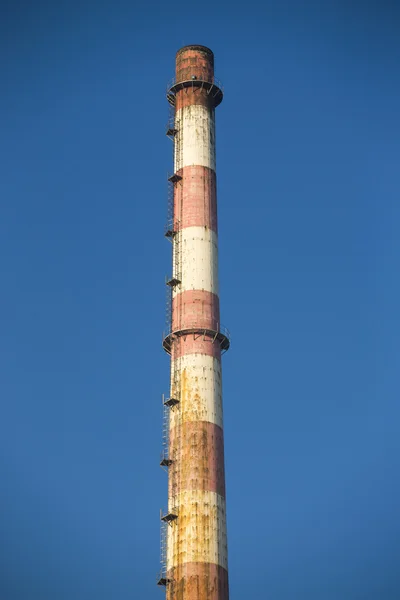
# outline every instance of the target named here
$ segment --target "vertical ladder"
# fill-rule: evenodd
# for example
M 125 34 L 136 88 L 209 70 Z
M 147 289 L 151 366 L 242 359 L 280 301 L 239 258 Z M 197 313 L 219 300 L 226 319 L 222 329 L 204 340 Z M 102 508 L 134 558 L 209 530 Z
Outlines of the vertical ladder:
M 175 233 L 173 240 L 173 270 L 174 276 L 177 281 L 181 282 L 182 275 L 181 264 L 181 234 L 180 230 Z
M 165 328 L 168 333 L 172 332 L 171 331 L 172 323 L 172 287 L 167 285 L 166 288 L 166 295 L 165 316 Z
M 174 201 L 175 183 L 172 178 L 168 178 L 168 191 L 167 195 L 168 199 L 167 210 L 167 221 L 165 233 L 165 237 L 172 238 L 174 234 Z M 175 107 L 170 105 L 169 108 L 168 121 L 166 131 L 166 135 L 173 141 L 173 161 L 175 162 L 175 158 L 176 136 L 178 132 L 175 122 Z M 173 168 L 175 169 L 175 163 Z
M 181 281 L 181 256 L 180 241 L 181 237 L 180 230 L 174 233 L 172 239 L 172 276 L 166 280 L 166 285 L 174 288 L 180 285 Z
M 175 172 L 168 179 L 167 204 L 167 220 L 165 228 L 165 235 L 172 243 L 172 274 L 170 279 L 166 281 L 167 286 L 166 303 L 166 328 L 170 334 L 172 326 L 172 307 L 173 291 L 181 282 L 180 236 L 178 232 L 177 219 L 174 208 L 175 204 L 176 186 L 180 184 L 181 177 Z M 169 447 L 170 411 L 179 406 L 180 398 L 180 361 L 175 359 L 171 355 L 170 396 L 166 399 L 163 395 L 162 448 L 160 465 L 167 469 L 173 462 Z M 168 528 L 177 518 L 177 510 L 172 510 L 160 515 L 160 557 L 161 569 L 157 579 L 157 585 L 166 587 L 170 582 L 167 577 L 167 556 Z M 166 135 L 173 141 L 173 150 L 174 172 L 177 168 L 177 149 L 179 152 L 179 135 L 176 117 L 175 106 L 170 106 L 166 131 Z
M 175 184 L 168 179 L 167 194 L 167 218 L 165 230 L 165 235 L 168 239 L 172 239 L 174 235 L 175 231 L 174 220 L 174 204 Z
M 162 437 L 162 450 L 161 455 L 160 466 L 165 467 L 169 467 L 172 463 L 169 457 L 169 437 L 170 415 L 170 405 L 166 403 L 163 395 L 163 406 Z
M 175 130 L 174 141 L 174 167 L 175 171 L 179 171 L 182 166 L 183 162 L 183 129 L 181 126 L 181 113 L 175 113 L 174 126 Z
M 168 524 L 166 521 L 160 520 L 160 563 L 161 567 L 157 579 L 157 585 L 162 586 L 166 586 L 168 582 L 167 575 L 167 530 Z
M 177 130 L 175 126 L 175 106 L 171 105 L 169 105 L 168 118 L 166 129 L 166 134 L 173 142 L 177 131 Z

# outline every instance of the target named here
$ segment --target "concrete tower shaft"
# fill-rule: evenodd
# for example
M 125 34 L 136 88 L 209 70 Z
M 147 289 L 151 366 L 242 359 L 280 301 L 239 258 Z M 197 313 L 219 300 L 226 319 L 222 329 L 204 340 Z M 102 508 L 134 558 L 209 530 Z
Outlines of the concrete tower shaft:
M 171 356 L 171 374 L 170 397 L 166 403 L 169 407 L 169 443 L 167 464 L 169 472 L 168 497 L 168 512 L 161 518 L 168 523 L 165 584 L 167 591 L 167 600 L 229 600 L 228 579 L 221 365 L 221 355 L 229 346 L 229 336 L 220 324 L 218 276 L 218 247 L 215 146 L 215 108 L 222 100 L 222 90 L 214 77 L 214 56 L 210 49 L 192 44 L 179 50 L 176 57 L 176 76 L 166 95 L 174 111 L 173 125 L 167 130 L 174 143 L 174 172 L 170 179 L 173 189 L 173 219 L 167 233 L 173 245 L 173 274 L 168 283 L 171 289 L 171 312 L 170 327 L 162 345 Z

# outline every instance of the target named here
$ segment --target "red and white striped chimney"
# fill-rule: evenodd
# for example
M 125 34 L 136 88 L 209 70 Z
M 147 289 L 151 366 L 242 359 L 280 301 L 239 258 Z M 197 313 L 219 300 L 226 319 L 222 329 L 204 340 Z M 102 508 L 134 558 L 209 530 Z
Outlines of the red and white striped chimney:
M 173 191 L 173 216 L 167 234 L 173 246 L 173 273 L 168 282 L 172 297 L 170 327 L 162 344 L 171 357 L 171 374 L 170 397 L 165 401 L 169 414 L 169 438 L 168 459 L 163 461 L 169 472 L 168 509 L 162 516 L 167 531 L 165 576 L 162 581 L 166 586 L 168 600 L 228 600 L 228 577 L 221 366 L 221 355 L 229 346 L 229 335 L 220 325 L 218 274 L 218 248 L 215 145 L 215 108 L 222 100 L 222 90 L 214 77 L 214 57 L 212 51 L 203 46 L 191 45 L 179 49 L 176 58 L 176 76 L 168 90 L 167 97 L 174 110 L 174 119 L 167 132 L 174 142 L 174 174 L 169 178 Z

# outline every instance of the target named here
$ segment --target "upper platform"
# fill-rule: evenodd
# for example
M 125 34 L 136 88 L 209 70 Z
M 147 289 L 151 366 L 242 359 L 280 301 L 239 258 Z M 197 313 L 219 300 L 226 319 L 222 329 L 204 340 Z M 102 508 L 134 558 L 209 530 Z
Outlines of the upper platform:
M 174 107 L 176 103 L 176 94 L 181 90 L 191 88 L 201 90 L 205 90 L 211 100 L 214 107 L 218 106 L 222 102 L 223 96 L 223 89 L 221 84 L 214 76 L 210 82 L 203 79 L 199 79 L 195 76 L 188 80 L 178 81 L 174 78 L 168 85 L 167 90 L 167 101 Z

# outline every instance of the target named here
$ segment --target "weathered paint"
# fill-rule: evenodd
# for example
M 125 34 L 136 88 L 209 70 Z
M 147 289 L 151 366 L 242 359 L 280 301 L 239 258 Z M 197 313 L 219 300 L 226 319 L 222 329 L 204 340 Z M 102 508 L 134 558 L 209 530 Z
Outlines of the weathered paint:
M 212 97 L 206 93 L 206 91 L 201 91 L 197 88 L 192 88 L 190 87 L 177 94 L 176 101 L 176 109 L 178 110 L 187 106 L 191 106 L 198 105 L 203 106 L 211 110 L 214 108 Z
M 202 166 L 215 170 L 215 126 L 214 111 L 205 106 L 197 105 L 190 105 L 176 111 L 175 126 L 177 132 L 175 139 L 175 170 L 176 172 L 185 167 L 190 166 Z
M 182 182 L 175 186 L 174 205 L 175 225 L 176 231 L 191 226 L 200 226 L 207 227 L 217 233 L 216 187 L 216 175 L 214 170 L 203 166 L 186 166 L 177 172 L 182 178 Z
M 171 396 L 180 398 L 180 407 L 171 411 L 170 424 L 171 429 L 175 427 L 180 423 L 188 421 L 206 421 L 217 425 L 222 428 L 223 424 L 221 363 L 219 359 L 205 354 L 186 354 L 172 362 L 172 377 Z M 176 383 L 174 383 L 173 371 L 177 371 Z
M 224 452 L 222 427 L 206 421 L 186 421 L 182 423 L 177 422 L 170 430 L 170 450 L 169 457 L 173 461 L 169 469 L 169 496 L 175 496 L 182 490 L 206 490 L 215 492 L 225 498 Z
M 167 575 L 171 583 L 168 587 L 167 592 L 167 596 L 168 600 L 228 600 L 229 596 L 228 579 L 228 574 L 227 570 L 220 566 L 212 563 L 201 563 L 185 563 L 169 570 Z
M 217 234 L 206 227 L 187 227 L 179 232 L 179 239 L 175 238 L 174 243 L 179 244 L 179 265 L 176 270 L 180 274 L 181 284 L 174 289 L 173 294 L 174 297 L 180 293 L 189 290 L 203 290 L 218 295 L 218 241 Z
M 201 80 L 212 81 L 214 74 L 214 56 L 211 50 L 206 47 L 198 45 L 185 46 L 178 51 L 176 57 L 176 81 L 185 81 L 189 80 L 194 76 Z
M 205 335 L 191 333 L 176 339 L 173 344 L 173 355 L 175 359 L 190 354 L 202 354 L 214 357 L 220 359 L 221 355 L 221 349 L 219 344 L 217 341 L 213 341 L 213 337 Z
M 178 516 L 168 529 L 167 570 L 171 569 L 180 564 L 198 562 L 213 563 L 227 569 L 227 547 L 225 498 L 214 492 L 201 490 L 183 490 L 178 494 L 169 498 L 169 509 L 175 511 Z

